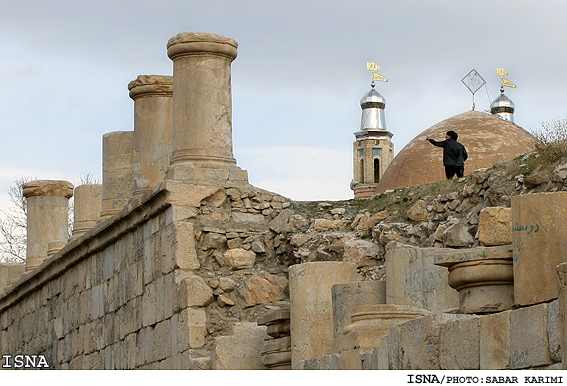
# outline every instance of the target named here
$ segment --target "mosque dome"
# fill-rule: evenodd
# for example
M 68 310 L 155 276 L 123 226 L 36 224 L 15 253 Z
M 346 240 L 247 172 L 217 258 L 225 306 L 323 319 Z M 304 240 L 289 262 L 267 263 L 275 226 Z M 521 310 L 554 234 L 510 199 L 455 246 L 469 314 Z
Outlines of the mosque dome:
M 502 119 L 512 122 L 514 122 L 513 115 L 515 110 L 515 106 L 513 102 L 504 94 L 504 87 L 501 87 L 500 92 L 501 92 L 500 96 L 493 101 L 490 106 L 490 113 Z
M 469 157 L 465 164 L 465 175 L 469 175 L 473 170 L 490 167 L 498 162 L 512 159 L 533 149 L 533 136 L 519 126 L 490 114 L 480 112 L 472 110 L 452 117 L 438 123 L 421 133 L 402 149 L 385 171 L 376 189 L 376 193 L 381 193 L 387 190 L 396 189 L 436 182 L 445 179 L 442 157 L 444 149 L 434 146 L 426 140 L 426 136 L 439 141 L 445 139 L 445 133 L 450 130 L 457 132 L 459 136 L 458 141 L 466 147 Z

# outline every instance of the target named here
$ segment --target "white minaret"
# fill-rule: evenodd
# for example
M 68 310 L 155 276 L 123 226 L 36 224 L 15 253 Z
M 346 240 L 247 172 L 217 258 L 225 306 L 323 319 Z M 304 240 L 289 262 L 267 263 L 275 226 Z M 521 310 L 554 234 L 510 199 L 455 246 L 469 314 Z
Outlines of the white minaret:
M 363 199 L 372 197 L 382 175 L 394 157 L 394 147 L 391 141 L 393 134 L 386 129 L 384 110 L 386 101 L 375 89 L 374 80 L 371 85 L 371 89 L 368 93 L 364 95 L 360 102 L 362 110 L 362 114 L 360 131 L 354 133 L 356 139 L 353 144 L 353 169 L 354 175 L 351 184 L 351 188 L 354 192 L 355 199 Z

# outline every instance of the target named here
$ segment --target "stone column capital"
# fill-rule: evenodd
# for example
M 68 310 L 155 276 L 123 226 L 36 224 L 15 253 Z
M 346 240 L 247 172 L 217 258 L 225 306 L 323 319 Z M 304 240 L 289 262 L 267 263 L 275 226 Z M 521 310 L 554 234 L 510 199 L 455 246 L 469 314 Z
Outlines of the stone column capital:
M 57 180 L 37 180 L 28 182 L 23 185 L 23 194 L 25 198 L 35 197 L 50 196 L 55 196 L 69 198 L 73 197 L 73 185 L 67 181 Z
M 173 80 L 172 76 L 154 75 L 140 75 L 128 84 L 129 96 L 135 101 L 140 98 L 147 97 L 159 96 L 172 97 L 173 93 Z
M 238 43 L 233 39 L 216 34 L 201 32 L 185 32 L 172 37 L 167 44 L 167 53 L 170 59 L 174 60 L 179 57 L 185 56 L 200 55 L 200 56 L 207 55 L 219 56 L 224 57 L 232 61 L 236 58 Z

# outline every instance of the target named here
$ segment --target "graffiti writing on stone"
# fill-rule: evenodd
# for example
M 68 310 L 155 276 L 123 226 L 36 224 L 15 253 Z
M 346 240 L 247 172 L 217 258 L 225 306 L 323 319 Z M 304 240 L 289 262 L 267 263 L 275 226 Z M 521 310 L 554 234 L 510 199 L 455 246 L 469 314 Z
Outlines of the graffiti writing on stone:
M 528 351 L 514 351 L 511 356 L 511 362 L 512 368 L 518 368 L 527 367 Z
M 463 252 L 455 254 L 447 255 L 434 255 L 434 263 L 445 262 L 464 262 L 472 260 L 485 259 L 489 257 L 486 251 L 474 253 L 468 252 Z
M 524 234 L 528 235 L 534 233 L 538 233 L 540 229 L 539 224 L 535 223 L 536 224 L 520 224 L 516 223 L 512 229 L 512 232 L 527 232 Z

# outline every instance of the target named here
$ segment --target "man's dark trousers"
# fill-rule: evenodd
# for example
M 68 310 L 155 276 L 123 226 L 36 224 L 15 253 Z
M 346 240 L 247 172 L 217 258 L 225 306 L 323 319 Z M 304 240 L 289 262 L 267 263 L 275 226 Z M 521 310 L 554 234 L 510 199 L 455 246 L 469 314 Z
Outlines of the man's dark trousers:
M 448 179 L 452 179 L 455 175 L 456 173 L 457 178 L 463 177 L 464 173 L 464 166 L 447 166 L 449 165 L 445 166 L 445 170 L 446 178 Z

